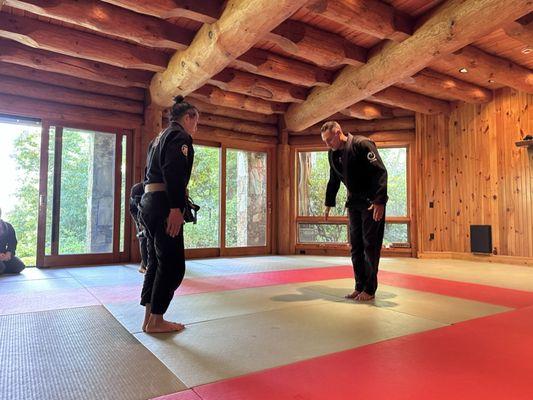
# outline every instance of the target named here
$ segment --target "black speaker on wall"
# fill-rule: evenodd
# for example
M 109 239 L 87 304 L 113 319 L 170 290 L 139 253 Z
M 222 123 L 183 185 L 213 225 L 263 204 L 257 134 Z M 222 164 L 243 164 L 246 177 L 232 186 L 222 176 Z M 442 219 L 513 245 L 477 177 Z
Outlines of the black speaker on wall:
M 491 225 L 470 225 L 471 252 L 476 253 L 483 253 L 490 254 L 492 251 L 492 238 Z

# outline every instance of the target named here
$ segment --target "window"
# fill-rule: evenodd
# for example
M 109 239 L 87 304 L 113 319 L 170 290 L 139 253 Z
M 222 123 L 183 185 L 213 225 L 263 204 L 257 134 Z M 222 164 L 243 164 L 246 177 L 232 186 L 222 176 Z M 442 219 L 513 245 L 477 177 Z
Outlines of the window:
M 226 230 L 225 235 L 226 247 L 248 247 L 267 246 L 267 153 L 261 152 L 228 149 L 226 155 Z
M 191 199 L 201 207 L 197 216 L 198 217 L 197 224 L 186 224 L 184 229 L 186 230 L 184 237 L 186 248 L 214 248 L 219 247 L 219 233 L 220 229 L 219 225 L 220 211 L 220 150 L 219 148 L 196 145 L 194 147 L 195 152 L 193 169 L 188 188 Z
M 302 244 L 319 243 L 346 243 L 348 239 L 348 220 L 346 211 L 344 207 L 347 195 L 345 186 L 341 183 L 336 202 L 336 207 L 330 210 L 330 220 L 326 224 L 323 218 L 325 196 L 327 183 L 329 179 L 329 165 L 327 151 L 299 151 L 296 158 L 297 166 L 297 208 L 298 212 L 297 223 L 297 241 Z M 388 171 L 388 191 L 389 199 L 386 212 L 386 221 L 384 239 L 384 246 L 398 246 L 407 247 L 409 242 L 409 217 L 407 171 L 408 152 L 406 147 L 395 147 L 393 148 L 380 148 L 379 153 Z

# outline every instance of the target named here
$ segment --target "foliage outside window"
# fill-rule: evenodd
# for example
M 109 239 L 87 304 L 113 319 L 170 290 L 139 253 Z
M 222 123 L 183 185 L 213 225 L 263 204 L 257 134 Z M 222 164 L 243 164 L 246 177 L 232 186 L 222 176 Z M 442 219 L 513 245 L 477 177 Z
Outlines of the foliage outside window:
M 188 187 L 190 196 L 201 208 L 198 213 L 198 217 L 197 224 L 186 224 L 184 234 L 185 246 L 190 249 L 197 248 L 215 248 L 219 247 L 219 238 L 220 198 L 220 149 L 198 145 L 194 146 L 195 151 L 194 164 L 191 178 Z
M 298 223 L 298 238 L 300 243 L 342 243 L 347 241 L 346 233 L 347 229 L 346 223 L 330 224 L 323 224 L 321 218 L 323 214 L 326 188 L 329 177 L 329 165 L 327 151 L 308 151 L 297 153 L 298 187 L 298 215 L 302 217 L 317 217 L 316 223 Z M 379 149 L 379 153 L 388 171 L 388 188 L 389 200 L 387 204 L 387 217 L 408 217 L 407 188 L 407 147 Z M 388 246 L 394 243 L 409 243 L 408 223 L 387 223 L 385 227 L 384 245 Z M 347 195 L 345 187 L 342 183 L 337 196 L 336 207 L 331 209 L 330 216 L 348 216 L 344 207 Z

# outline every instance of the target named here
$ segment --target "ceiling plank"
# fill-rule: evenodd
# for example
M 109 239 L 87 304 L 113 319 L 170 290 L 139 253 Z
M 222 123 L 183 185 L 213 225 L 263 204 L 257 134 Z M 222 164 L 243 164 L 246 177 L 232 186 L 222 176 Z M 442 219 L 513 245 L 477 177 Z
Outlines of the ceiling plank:
M 306 5 L 306 9 L 310 12 L 338 22 L 351 29 L 366 33 L 381 39 L 389 39 L 397 41 L 402 41 L 411 35 L 412 31 L 412 23 L 409 18 L 399 13 L 391 6 L 379 0 L 315 0 Z
M 0 62 L 0 75 L 8 76 L 60 86 L 85 92 L 94 93 L 143 102 L 145 98 L 145 89 L 132 87 L 128 88 L 102 83 L 56 73 L 38 70 L 20 65 L 4 63 Z
M 529 0 L 508 0 L 502 9 L 500 0 L 449 0 L 426 20 L 408 40 L 398 43 L 390 43 L 370 58 L 367 64 L 357 68 L 352 66 L 345 67 L 330 87 L 314 88 L 304 103 L 291 105 L 285 116 L 285 124 L 290 131 L 299 131 L 329 116 L 390 86 L 399 81 L 417 73 L 442 54 L 447 54 L 457 50 L 488 33 L 530 12 L 533 8 L 533 3 Z
M 416 74 L 397 83 L 399 87 L 426 95 L 447 100 L 460 100 L 469 103 L 486 103 L 491 101 L 493 97 L 492 91 L 474 84 L 469 83 L 455 78 L 451 76 L 442 74 L 431 70 L 426 69 Z
M 72 29 L 14 15 L 2 14 L 0 18 L 0 36 L 37 49 L 46 50 L 61 54 L 103 63 L 123 68 L 133 68 L 154 71 L 160 71 L 165 69 L 167 58 L 165 53 L 149 49 L 142 48 L 135 45 Z
M 144 108 L 143 102 L 136 101 L 104 95 L 84 92 L 77 90 L 52 85 L 9 76 L 0 75 L 0 93 L 33 98 L 43 100 L 52 100 L 60 103 L 76 105 L 99 109 L 119 111 L 136 114 L 143 114 Z
M 143 14 L 152 16 L 163 19 L 176 18 L 185 18 L 204 23 L 213 23 L 220 17 L 220 1 L 192 0 L 102 0 L 108 3 Z
M 223 90 L 242 94 L 278 102 L 302 102 L 306 99 L 308 88 L 297 86 L 285 82 L 263 77 L 245 72 L 232 69 L 225 69 L 225 70 L 209 79 L 208 83 L 216 86 Z
M 108 35 L 130 40 L 145 46 L 159 48 L 184 49 L 189 45 L 194 36 L 194 32 L 154 17 L 143 15 L 118 7 L 95 0 L 86 0 L 82 1 L 72 0 L 51 1 L 47 0 L 6 0 L 6 5 L 38 15 L 73 24 Z
M 155 75 L 150 86 L 150 93 L 152 101 L 162 106 L 170 106 L 174 95 L 179 94 L 186 95 L 205 84 L 209 78 L 220 72 L 235 59 L 247 51 L 264 35 L 269 32 L 291 15 L 307 1 L 303 0 L 229 0 L 220 18 L 214 24 L 204 24 L 199 30 L 190 46 L 185 50 L 176 53 L 171 59 L 166 70 Z
M 468 71 L 467 73 L 474 73 L 486 80 L 487 84 L 491 81 L 514 88 L 514 89 L 528 93 L 533 93 L 533 71 L 527 68 L 521 66 L 509 60 L 489 54 L 473 46 L 468 46 L 452 54 L 447 55 L 438 60 L 440 64 L 447 65 L 448 67 L 455 66 L 465 67 Z
M 192 93 L 189 94 L 189 97 L 196 98 L 214 105 L 222 106 L 264 114 L 278 114 L 282 113 L 287 109 L 287 105 L 282 103 L 275 103 L 253 97 L 231 92 L 226 92 L 216 87 L 208 85 L 206 85 Z
M 12 41 L 0 39 L 0 60 L 8 63 L 20 65 L 50 72 L 52 72 L 109 84 L 125 87 L 135 86 L 144 88 L 148 87 L 152 75 L 149 71 L 132 70 L 124 69 L 104 64 L 31 48 Z

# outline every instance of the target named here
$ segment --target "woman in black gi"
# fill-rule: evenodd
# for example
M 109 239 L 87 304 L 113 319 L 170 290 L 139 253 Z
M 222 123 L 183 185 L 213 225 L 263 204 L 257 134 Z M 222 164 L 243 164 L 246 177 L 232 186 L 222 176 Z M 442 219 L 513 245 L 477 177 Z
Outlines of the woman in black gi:
M 198 110 L 192 105 L 184 101 L 182 96 L 177 96 L 169 114 L 169 125 L 153 140 L 148 151 L 145 178 L 145 192 L 141 199 L 139 215 L 145 228 L 148 239 L 148 264 L 141 296 L 141 305 L 145 306 L 145 316 L 142 328 L 147 333 L 171 332 L 185 329 L 183 324 L 166 321 L 163 317 L 173 297 L 175 291 L 182 282 L 185 272 L 183 225 L 184 221 L 183 213 L 185 208 L 187 188 L 193 164 L 194 154 L 192 136 L 196 133 L 199 116 Z

